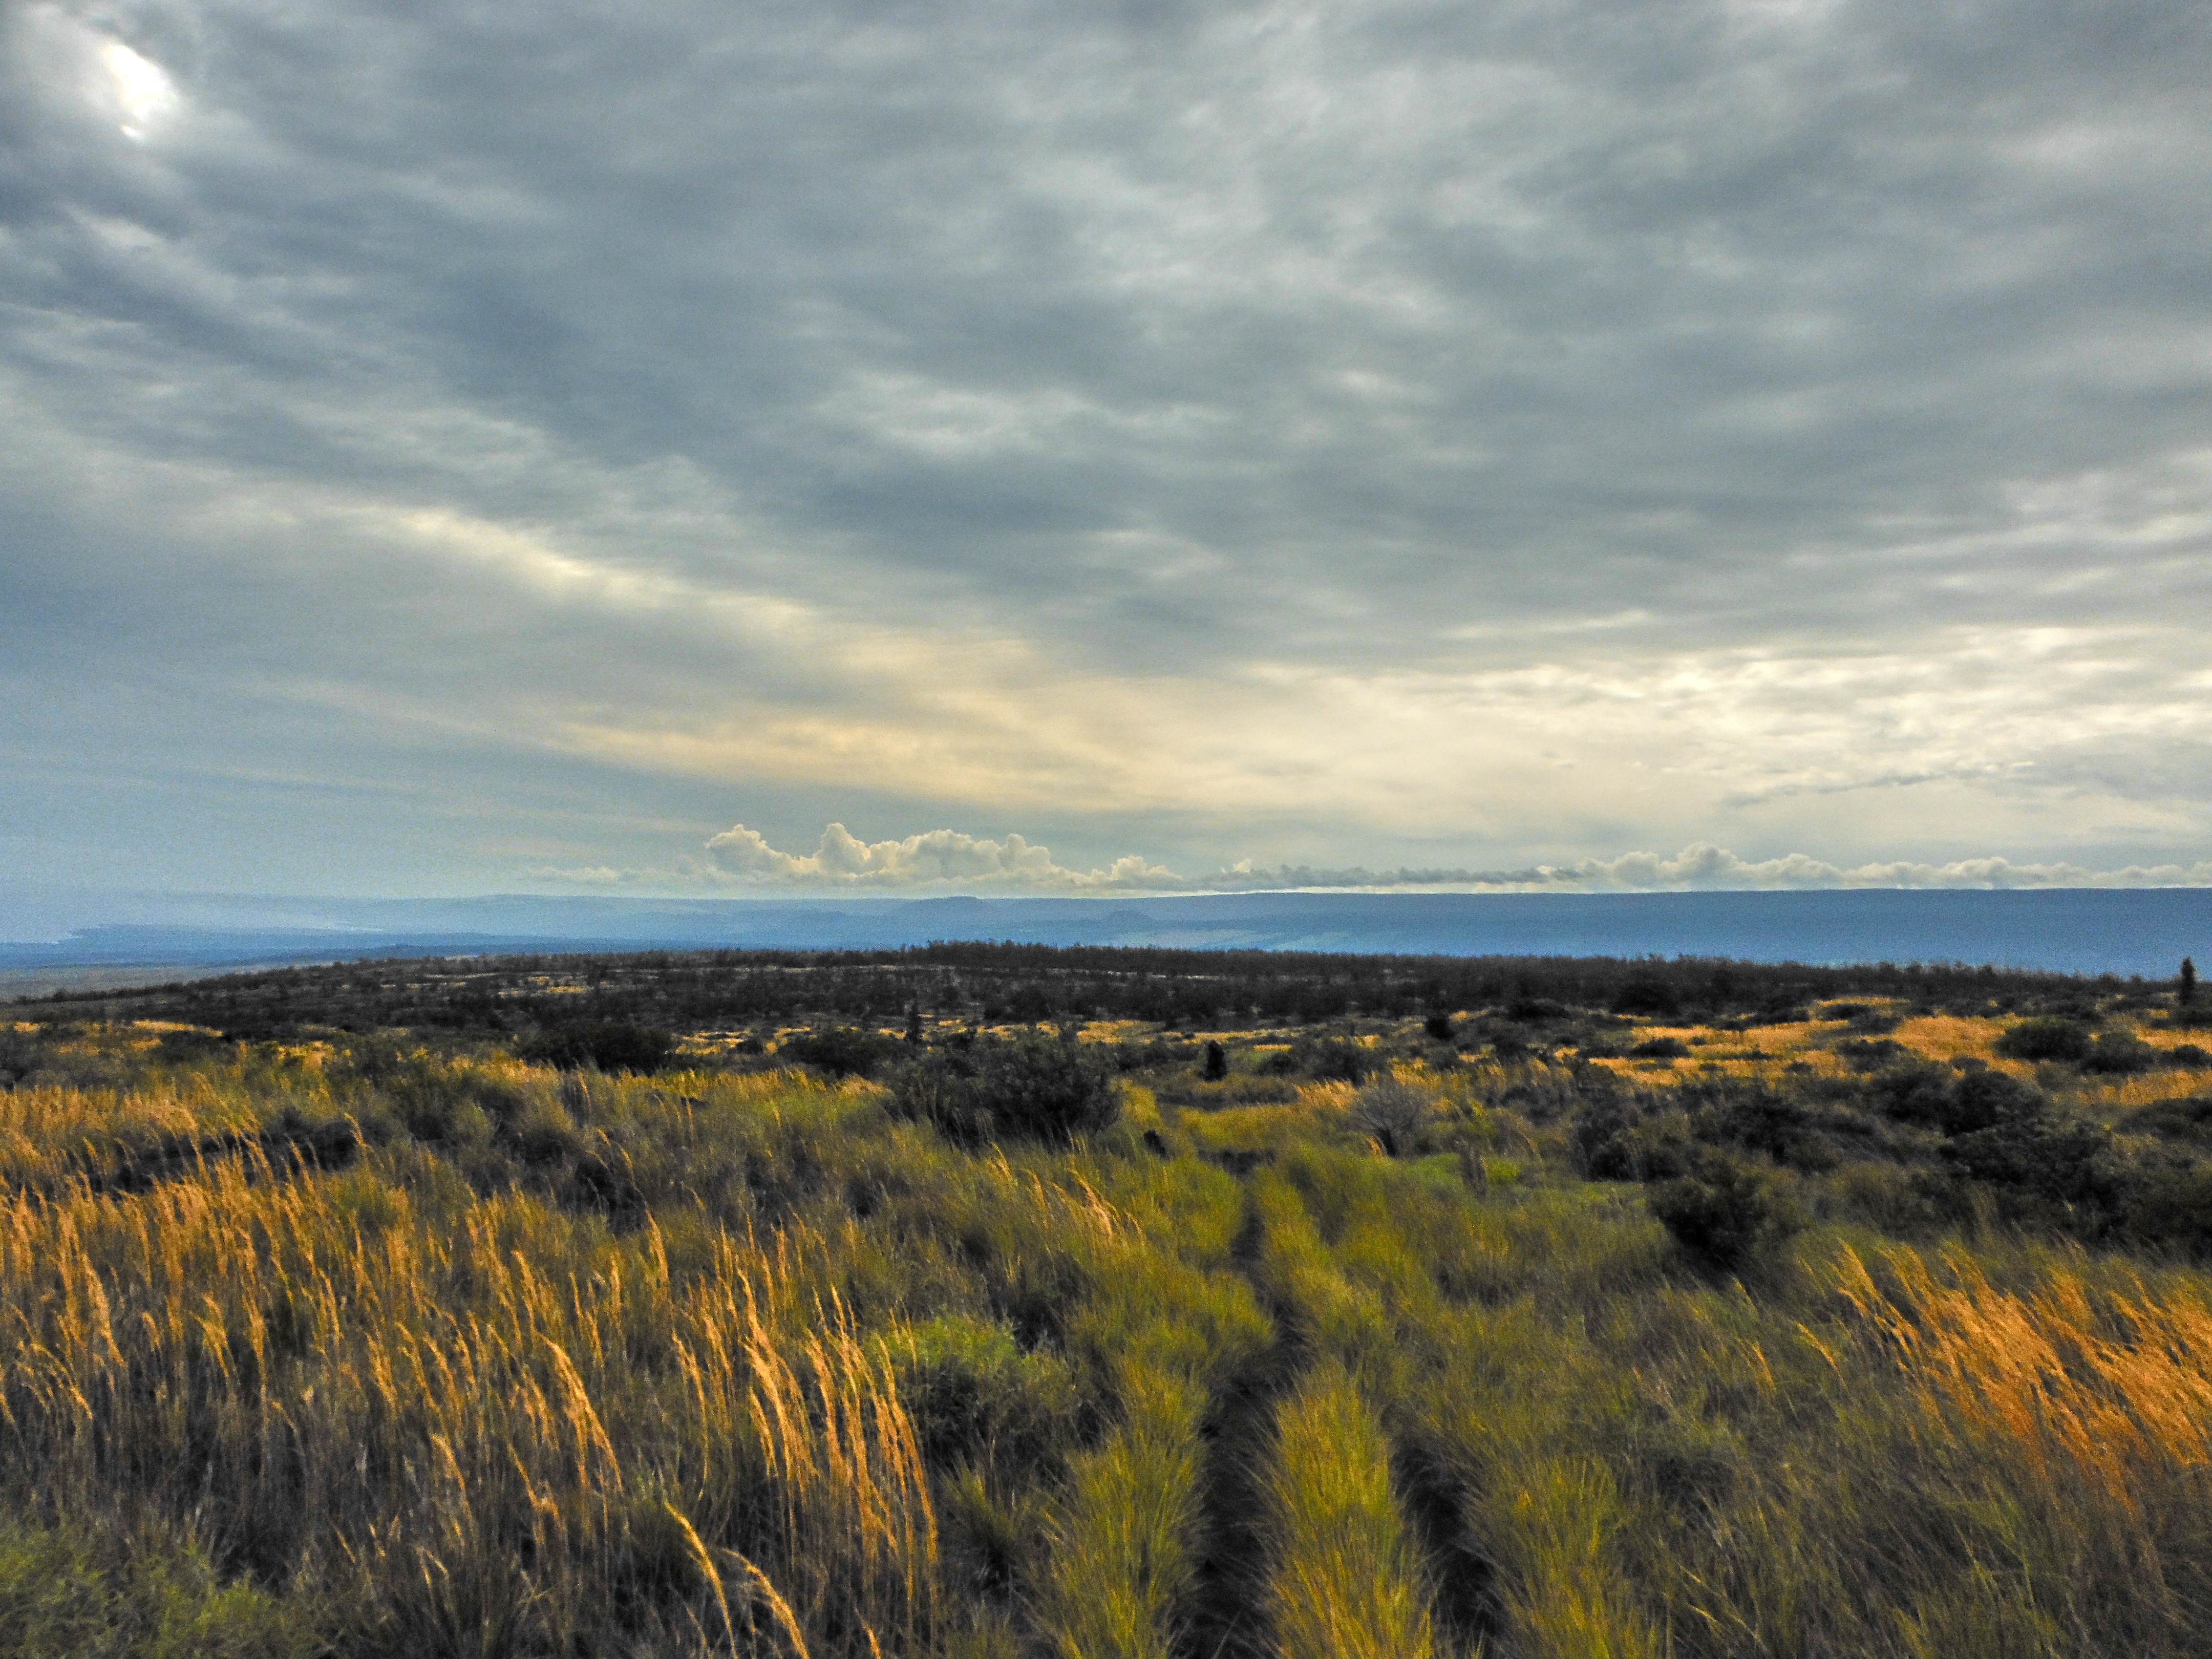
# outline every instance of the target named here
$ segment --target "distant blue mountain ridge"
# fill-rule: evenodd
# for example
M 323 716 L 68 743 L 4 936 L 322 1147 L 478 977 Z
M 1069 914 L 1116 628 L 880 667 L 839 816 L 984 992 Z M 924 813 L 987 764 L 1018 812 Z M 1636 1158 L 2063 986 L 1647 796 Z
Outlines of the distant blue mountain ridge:
M 2075 973 L 2168 977 L 2185 954 L 2212 963 L 2212 888 L 2002 890 L 1867 890 L 1623 894 L 1269 893 L 1127 899 L 1007 897 L 695 900 L 512 896 L 416 900 L 224 899 L 199 902 L 190 917 L 88 924 L 54 941 L 0 944 L 0 970 L 223 965 L 518 952 L 750 948 L 839 950 L 893 948 L 947 940 L 1448 955 L 1686 956 L 1814 963 L 1957 962 Z

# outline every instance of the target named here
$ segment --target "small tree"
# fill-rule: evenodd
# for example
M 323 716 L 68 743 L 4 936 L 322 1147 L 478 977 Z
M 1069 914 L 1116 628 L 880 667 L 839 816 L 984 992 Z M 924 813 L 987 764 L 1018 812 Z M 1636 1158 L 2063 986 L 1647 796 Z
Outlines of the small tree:
M 1229 1069 L 1225 1052 L 1221 1043 L 1216 1040 L 1208 1040 L 1205 1045 L 1202 1073 L 1204 1080 L 1210 1082 L 1219 1082 L 1227 1077 Z
M 1429 1091 L 1386 1075 L 1359 1087 L 1352 1103 L 1352 1117 L 1371 1134 L 1385 1156 L 1398 1158 L 1413 1150 L 1435 1106 L 1435 1097 Z
M 2192 958 L 2185 956 L 2180 964 L 2179 974 L 2178 1004 L 2185 1009 L 2192 1007 L 2196 1000 L 2197 973 Z

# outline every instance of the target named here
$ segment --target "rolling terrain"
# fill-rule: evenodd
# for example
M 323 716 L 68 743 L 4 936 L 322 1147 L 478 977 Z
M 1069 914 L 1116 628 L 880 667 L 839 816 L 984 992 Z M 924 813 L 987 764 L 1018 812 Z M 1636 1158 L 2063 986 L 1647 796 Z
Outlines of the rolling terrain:
M 1260 1656 L 2202 1655 L 2212 1609 L 2212 1032 L 2168 984 L 1957 971 L 1556 960 L 1364 959 L 951 946 L 864 956 L 551 957 L 297 969 L 0 1008 L 0 1638 L 23 1654 Z

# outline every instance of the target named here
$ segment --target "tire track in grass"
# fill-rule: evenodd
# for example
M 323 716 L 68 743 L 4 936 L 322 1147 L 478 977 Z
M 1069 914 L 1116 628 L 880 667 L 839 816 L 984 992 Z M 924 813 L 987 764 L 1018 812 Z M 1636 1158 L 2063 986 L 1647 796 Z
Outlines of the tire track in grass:
M 1269 1606 L 1270 1545 L 1264 1472 L 1275 1454 L 1275 1419 L 1278 1402 L 1297 1382 L 1309 1363 L 1295 1309 L 1272 1291 L 1257 1268 L 1265 1243 L 1264 1222 L 1245 1178 L 1243 1219 L 1231 1259 L 1275 1325 L 1268 1347 L 1227 1380 L 1214 1395 L 1200 1431 L 1206 1445 L 1200 1479 L 1201 1552 L 1185 1627 L 1184 1659 L 1272 1659 L 1277 1650 Z
M 1494 1650 L 1502 1635 L 1502 1608 L 1496 1592 L 1496 1569 L 1466 1520 L 1461 1492 L 1449 1470 L 1434 1453 L 1394 1434 L 1393 1485 L 1401 1512 L 1425 1557 L 1432 1614 L 1442 1652 L 1471 1656 Z

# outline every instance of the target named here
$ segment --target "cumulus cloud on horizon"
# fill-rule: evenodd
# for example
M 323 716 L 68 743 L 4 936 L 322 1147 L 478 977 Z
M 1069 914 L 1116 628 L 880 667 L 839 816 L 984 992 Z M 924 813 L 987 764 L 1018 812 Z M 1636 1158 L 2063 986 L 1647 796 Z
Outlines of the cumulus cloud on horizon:
M 1032 844 L 1018 833 L 995 842 L 945 829 L 872 843 L 861 842 L 838 823 L 830 823 L 813 853 L 801 855 L 777 850 L 758 832 L 739 824 L 711 838 L 705 846 L 712 872 L 732 878 L 781 884 L 883 888 L 927 887 L 957 884 L 1042 892 L 1173 890 L 1181 883 L 1172 872 L 1134 855 L 1123 856 L 1102 870 L 1076 871 L 1054 864 L 1047 848 Z
M 698 870 L 707 879 L 763 889 L 946 891 L 956 888 L 1006 893 L 1160 895 L 1296 890 L 1638 891 L 1872 888 L 1960 889 L 2212 886 L 2212 860 L 2098 869 L 2065 862 L 2024 863 L 1994 856 L 1939 863 L 1888 861 L 1846 866 L 1802 854 L 1753 860 L 1709 843 L 1695 843 L 1671 857 L 1646 852 L 1513 869 L 1255 866 L 1249 862 L 1187 877 L 1139 854 L 1126 854 L 1101 867 L 1080 871 L 1055 863 L 1048 848 L 1014 833 L 995 841 L 945 829 L 869 844 L 832 822 L 811 854 L 777 850 L 761 832 L 738 823 L 707 842 L 708 863 Z M 599 883 L 618 878 L 615 871 L 563 872 L 571 879 Z

